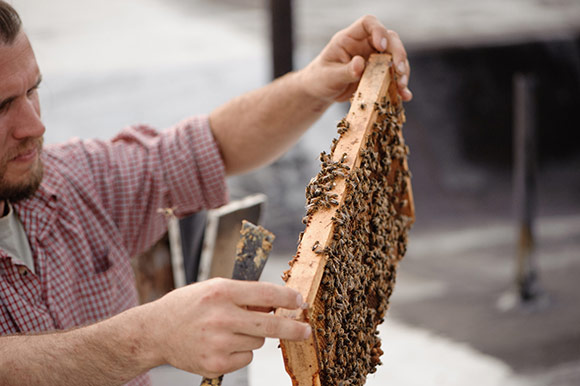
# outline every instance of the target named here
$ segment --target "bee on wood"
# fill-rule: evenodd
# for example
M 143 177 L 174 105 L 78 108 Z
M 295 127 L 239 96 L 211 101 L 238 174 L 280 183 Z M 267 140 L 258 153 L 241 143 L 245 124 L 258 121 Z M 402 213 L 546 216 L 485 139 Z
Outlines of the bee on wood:
M 290 274 L 290 270 L 285 270 L 287 271 L 284 271 L 282 276 L 281 277 L 284 282 L 287 282 L 291 275 Z
M 320 242 L 318 241 L 317 241 L 313 244 L 312 249 L 312 251 L 314 251 L 320 246 Z
M 331 153 L 335 153 L 334 152 L 338 143 L 338 139 L 334 138 L 332 141 L 330 151 L 331 149 Z

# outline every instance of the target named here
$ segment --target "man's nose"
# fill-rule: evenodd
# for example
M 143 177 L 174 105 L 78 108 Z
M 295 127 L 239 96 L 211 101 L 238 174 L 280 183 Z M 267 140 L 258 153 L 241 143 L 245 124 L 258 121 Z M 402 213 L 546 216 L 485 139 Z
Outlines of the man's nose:
M 45 131 L 45 127 L 40 118 L 40 109 L 37 100 L 23 99 L 18 102 L 18 107 L 14 112 L 14 126 L 13 135 L 15 139 L 19 140 L 31 137 L 41 137 Z

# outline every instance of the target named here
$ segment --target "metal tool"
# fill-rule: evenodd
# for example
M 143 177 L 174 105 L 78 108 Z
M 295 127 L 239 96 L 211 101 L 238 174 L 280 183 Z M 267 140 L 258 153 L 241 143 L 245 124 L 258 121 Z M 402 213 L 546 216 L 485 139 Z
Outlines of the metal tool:
M 233 270 L 232 279 L 236 280 L 255 281 L 259 279 L 272 247 L 275 235 L 262 227 L 253 224 L 245 220 L 242 221 L 241 236 L 236 248 L 236 257 Z M 218 378 L 211 379 L 204 378 L 200 386 L 221 386 L 223 375 Z

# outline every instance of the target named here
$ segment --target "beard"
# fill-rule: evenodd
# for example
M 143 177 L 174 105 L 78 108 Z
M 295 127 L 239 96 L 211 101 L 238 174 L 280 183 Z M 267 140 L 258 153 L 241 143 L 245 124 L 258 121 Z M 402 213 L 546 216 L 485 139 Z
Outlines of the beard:
M 44 171 L 42 162 L 40 158 L 43 140 L 37 138 L 33 139 L 29 139 L 20 144 L 16 150 L 8 154 L 0 160 L 0 201 L 7 201 L 14 203 L 32 197 L 39 187 L 42 180 Z M 6 176 L 6 172 L 8 168 L 8 163 L 13 157 L 26 149 L 29 149 L 35 146 L 38 150 L 37 159 L 31 169 L 27 171 L 28 176 L 24 181 L 17 183 L 7 181 Z

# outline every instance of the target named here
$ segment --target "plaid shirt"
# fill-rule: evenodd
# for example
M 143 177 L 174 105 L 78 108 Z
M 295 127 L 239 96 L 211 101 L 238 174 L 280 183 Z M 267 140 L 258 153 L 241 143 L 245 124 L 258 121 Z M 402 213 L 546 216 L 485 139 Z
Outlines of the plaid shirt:
M 45 170 L 43 182 L 34 197 L 13 205 L 24 225 L 35 261 L 36 275 L 0 248 L 0 335 L 68 329 L 98 321 L 137 305 L 137 298 L 130 258 L 147 249 L 166 232 L 166 219 L 156 211 L 160 208 L 174 208 L 177 216 L 223 205 L 227 200 L 224 166 L 210 129 L 208 117 L 193 117 L 160 134 L 147 126 L 128 127 L 110 141 L 91 140 L 87 141 L 73 140 L 61 145 L 46 146 L 43 155 Z M 149 384 L 148 376 L 142 375 L 129 384 L 134 385 Z

